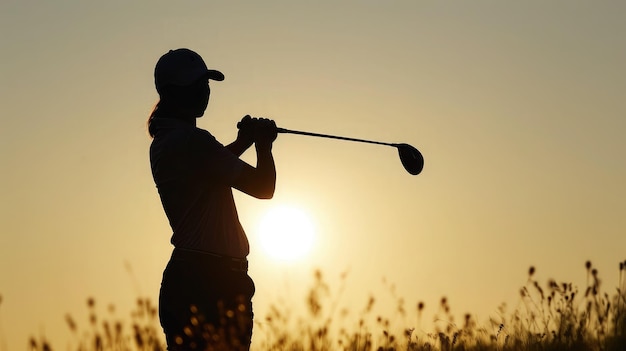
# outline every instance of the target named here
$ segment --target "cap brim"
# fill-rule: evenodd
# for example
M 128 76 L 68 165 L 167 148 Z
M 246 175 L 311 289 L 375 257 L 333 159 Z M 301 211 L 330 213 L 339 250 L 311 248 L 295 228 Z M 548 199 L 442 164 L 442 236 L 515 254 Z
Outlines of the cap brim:
M 218 81 L 222 81 L 225 79 L 224 74 L 219 71 L 215 70 L 207 70 L 206 75 L 207 78 L 213 80 Z

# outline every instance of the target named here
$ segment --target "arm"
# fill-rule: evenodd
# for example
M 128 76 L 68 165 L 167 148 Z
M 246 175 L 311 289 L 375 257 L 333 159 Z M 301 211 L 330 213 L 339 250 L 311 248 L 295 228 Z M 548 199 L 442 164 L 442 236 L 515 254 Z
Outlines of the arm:
M 225 146 L 227 149 L 238 157 L 242 155 L 253 143 L 252 142 L 248 142 L 238 137 L 236 140 L 229 144 Z
M 254 133 L 255 145 L 257 160 L 256 168 L 246 165 L 243 168 L 239 176 L 235 181 L 233 187 L 249 195 L 262 199 L 268 199 L 272 198 L 275 190 L 276 180 L 276 171 L 272 151 L 273 142 L 277 135 L 275 123 L 271 120 L 261 119 L 259 125 L 255 128 Z

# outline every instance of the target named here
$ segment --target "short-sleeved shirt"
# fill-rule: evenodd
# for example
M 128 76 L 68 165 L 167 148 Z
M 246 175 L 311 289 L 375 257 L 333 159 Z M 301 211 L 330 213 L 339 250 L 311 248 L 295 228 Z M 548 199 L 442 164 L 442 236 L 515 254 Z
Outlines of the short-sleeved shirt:
M 152 173 L 163 207 L 173 231 L 171 242 L 175 247 L 203 251 L 232 257 L 243 258 L 249 254 L 249 245 L 248 240 L 239 220 L 232 193 L 232 185 L 242 170 L 244 162 L 218 142 L 209 132 L 182 121 L 169 118 L 153 118 L 151 128 L 154 132 L 154 138 L 150 147 L 150 158 Z

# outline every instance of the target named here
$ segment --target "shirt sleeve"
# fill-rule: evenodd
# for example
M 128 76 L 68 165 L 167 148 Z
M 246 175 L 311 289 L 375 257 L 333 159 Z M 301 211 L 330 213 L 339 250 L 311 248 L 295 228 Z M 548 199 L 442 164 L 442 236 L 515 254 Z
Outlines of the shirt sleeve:
M 212 134 L 205 130 L 197 129 L 190 144 L 192 148 L 193 160 L 198 163 L 197 165 L 200 175 L 231 185 L 241 172 L 244 166 L 245 162 L 241 160 L 216 139 Z

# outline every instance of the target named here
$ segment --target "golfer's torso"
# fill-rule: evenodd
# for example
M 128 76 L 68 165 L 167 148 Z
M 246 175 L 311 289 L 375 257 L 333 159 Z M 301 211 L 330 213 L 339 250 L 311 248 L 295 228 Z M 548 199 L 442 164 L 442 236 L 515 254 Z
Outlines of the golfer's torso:
M 237 172 L 231 169 L 217 169 L 238 167 L 238 163 L 232 160 L 233 155 L 225 155 L 228 151 L 207 132 L 199 133 L 193 129 L 188 128 L 184 130 L 176 130 L 156 135 L 151 148 L 151 162 L 153 175 L 165 211 L 173 231 L 171 242 L 176 247 L 205 251 L 227 256 L 244 258 L 250 252 L 247 238 L 239 220 L 232 193 L 231 183 L 233 179 L 222 175 L 236 176 Z

